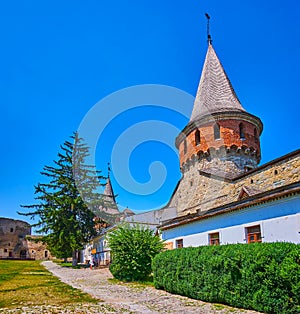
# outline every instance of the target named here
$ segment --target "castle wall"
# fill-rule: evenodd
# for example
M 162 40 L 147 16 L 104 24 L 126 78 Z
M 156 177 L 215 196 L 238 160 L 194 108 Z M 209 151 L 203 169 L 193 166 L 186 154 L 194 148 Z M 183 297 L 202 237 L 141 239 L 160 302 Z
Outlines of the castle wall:
M 243 186 L 262 192 L 271 190 L 275 188 L 291 184 L 300 181 L 300 153 L 298 152 L 291 154 L 262 166 L 232 181 L 226 180 L 225 178 L 201 175 L 199 171 L 205 167 L 204 161 L 196 162 L 185 171 L 181 180 L 168 206 L 177 208 L 177 212 L 179 216 L 185 215 L 189 213 L 194 213 L 199 210 L 204 211 L 219 206 L 224 205 L 237 200 Z M 222 167 L 222 161 L 219 161 L 221 169 Z
M 38 260 L 52 259 L 53 257 L 50 253 L 45 244 L 41 242 L 35 242 L 29 238 L 36 238 L 36 236 L 31 236 L 31 229 L 30 225 L 26 222 L 20 220 L 16 220 L 8 218 L 0 218 L 0 258 L 21 258 L 23 259 L 30 258 Z
M 224 183 L 220 180 L 214 180 L 209 177 L 203 176 L 199 174 L 199 168 L 197 164 L 190 167 L 184 174 L 175 193 L 172 198 L 171 201 L 168 205 L 168 207 L 177 207 L 177 215 L 184 215 L 190 213 L 195 213 L 200 206 L 202 211 L 203 210 L 214 207 L 215 199 L 218 198 L 224 198 L 221 192 Z
M 40 241 L 34 241 L 34 239 L 38 240 L 38 237 L 33 236 L 28 238 L 27 239 L 27 243 L 28 257 L 37 260 L 45 260 L 54 259 L 55 257 L 51 255 L 50 251 L 47 248 L 46 244 L 44 244 Z
M 31 228 L 29 224 L 23 221 L 6 218 L 0 218 L 0 258 L 4 258 L 8 257 L 15 258 L 20 258 L 22 254 L 26 256 L 27 244 L 25 239 L 26 235 L 31 235 Z

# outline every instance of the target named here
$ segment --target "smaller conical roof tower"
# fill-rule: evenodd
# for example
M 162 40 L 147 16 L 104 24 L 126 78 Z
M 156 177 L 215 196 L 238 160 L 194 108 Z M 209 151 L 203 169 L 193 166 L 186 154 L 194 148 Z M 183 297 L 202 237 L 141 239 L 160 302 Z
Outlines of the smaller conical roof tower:
M 108 175 L 106 181 L 105 188 L 103 194 L 103 205 L 100 206 L 99 209 L 100 212 L 105 213 L 111 215 L 118 215 L 121 213 L 120 212 L 117 205 L 115 195 L 112 186 L 110 178 L 110 168 L 108 165 Z
M 115 196 L 115 194 L 114 194 L 110 178 L 109 174 L 106 181 L 106 183 L 105 188 L 103 194 L 104 195 L 106 196 L 104 197 L 110 198 L 113 203 L 116 203 Z
M 180 166 L 183 173 L 196 163 L 201 171 L 217 175 L 234 177 L 257 166 L 261 159 L 260 148 L 260 136 L 263 128 L 263 124 L 259 118 L 249 113 L 243 108 L 221 63 L 213 47 L 210 35 L 208 33 L 208 47 L 191 117 L 189 122 L 176 139 L 176 145 L 179 150 L 180 160 Z

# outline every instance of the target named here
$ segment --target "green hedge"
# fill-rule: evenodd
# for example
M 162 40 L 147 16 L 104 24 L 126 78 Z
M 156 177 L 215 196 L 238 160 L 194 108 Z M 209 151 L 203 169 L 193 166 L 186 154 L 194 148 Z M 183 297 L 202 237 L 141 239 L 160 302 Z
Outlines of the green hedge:
M 154 275 L 154 284 L 156 288 L 165 290 L 174 293 L 209 302 L 214 302 L 226 304 L 236 307 L 255 310 L 267 313 L 300 313 L 300 246 L 294 243 L 272 243 L 237 244 L 229 245 L 192 247 L 167 251 L 159 254 L 154 258 L 152 266 Z

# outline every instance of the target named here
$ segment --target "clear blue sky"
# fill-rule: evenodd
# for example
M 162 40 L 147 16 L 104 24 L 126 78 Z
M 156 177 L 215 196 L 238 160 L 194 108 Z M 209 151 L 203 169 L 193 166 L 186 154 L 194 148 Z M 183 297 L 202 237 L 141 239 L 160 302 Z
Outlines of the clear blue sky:
M 139 84 L 160 84 L 173 86 L 195 96 L 207 47 L 205 11 L 211 15 L 211 30 L 214 46 L 242 104 L 247 111 L 260 117 L 265 125 L 261 139 L 262 153 L 262 164 L 299 148 L 299 108 L 300 4 L 298 0 L 275 1 L 207 0 L 165 0 L 41 1 L 17 1 L 2 2 L 0 6 L 1 61 L 0 74 L 1 130 L 2 137 L 0 161 L 0 216 L 22 219 L 16 212 L 21 204 L 30 204 L 34 202 L 34 185 L 43 180 L 39 172 L 56 158 L 60 145 L 76 130 L 86 113 L 102 98 L 123 88 Z M 130 165 L 131 174 L 142 182 L 149 180 L 148 166 L 154 160 L 162 160 L 167 169 L 167 179 L 161 191 L 147 197 L 128 193 L 112 179 L 119 204 L 137 210 L 147 210 L 158 207 L 167 202 L 180 176 L 177 157 L 170 148 L 158 143 L 148 143 L 145 148 L 141 145 L 133 153 Z M 140 110 L 132 110 L 117 118 L 113 127 L 105 130 L 106 137 L 97 150 L 97 168 L 107 175 L 106 164 L 110 158 L 112 142 L 127 128 L 147 119 L 167 120 L 181 130 L 187 121 L 170 113 L 147 107 Z

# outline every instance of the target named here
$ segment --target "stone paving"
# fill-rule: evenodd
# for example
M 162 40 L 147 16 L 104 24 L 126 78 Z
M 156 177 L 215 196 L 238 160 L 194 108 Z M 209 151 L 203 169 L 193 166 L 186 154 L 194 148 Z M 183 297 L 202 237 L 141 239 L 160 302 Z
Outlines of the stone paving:
M 108 269 L 75 269 L 62 267 L 50 261 L 46 261 L 42 263 L 47 269 L 64 282 L 89 294 L 98 299 L 100 303 L 94 304 L 80 304 L 64 306 L 52 306 L 46 305 L 26 307 L 20 307 L 12 309 L 0 309 L 0 313 L 29 314 L 47 313 L 68 314 L 74 313 L 78 314 L 101 313 L 105 314 L 118 313 L 137 313 L 144 314 L 167 313 L 175 314 L 179 313 L 190 314 L 210 314 L 214 313 L 223 314 L 241 313 L 248 314 L 257 314 L 258 312 L 247 310 L 238 309 L 218 304 L 212 304 L 177 295 L 174 295 L 161 290 L 136 284 L 116 283 L 107 279 L 113 278 Z
M 257 312 L 236 309 L 220 305 L 216 305 L 199 301 L 176 295 L 173 295 L 167 292 L 150 287 L 144 287 L 136 285 L 124 284 L 118 284 L 108 281 L 109 278 L 113 278 L 108 269 L 79 269 L 63 268 L 52 262 L 43 262 L 45 267 L 64 282 L 72 286 L 90 294 L 96 298 L 103 300 L 107 310 L 114 310 L 118 313 L 124 313 L 124 312 L 149 314 L 152 313 L 183 313 L 187 314 L 202 313 L 243 313 L 248 314 Z

